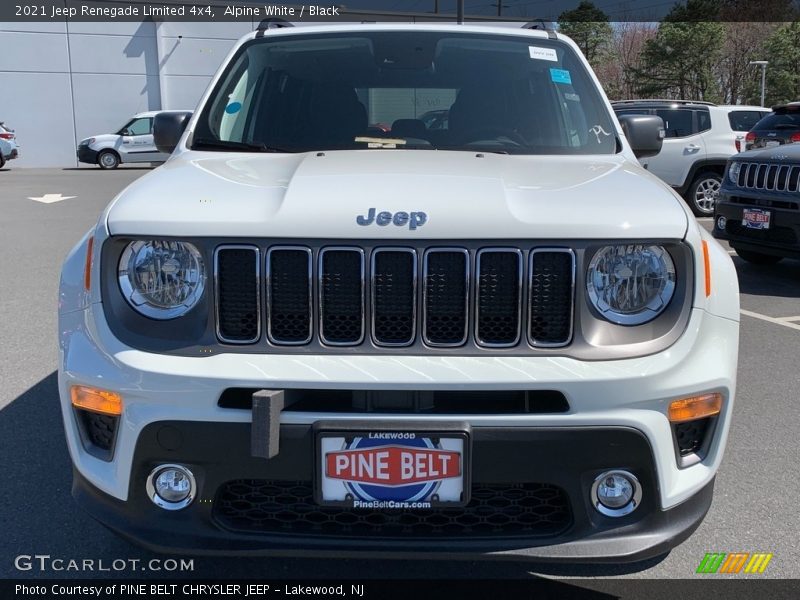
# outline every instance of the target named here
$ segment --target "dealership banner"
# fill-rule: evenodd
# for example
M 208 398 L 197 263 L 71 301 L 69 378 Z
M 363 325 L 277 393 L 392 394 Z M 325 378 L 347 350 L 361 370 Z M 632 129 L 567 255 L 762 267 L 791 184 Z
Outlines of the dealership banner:
M 745 580 L 673 579 L 655 580 L 627 579 L 561 580 L 533 577 L 526 580 L 432 580 L 410 579 L 399 580 L 319 581 L 280 580 L 264 578 L 249 580 L 132 580 L 128 579 L 0 580 L 0 596 L 3 600 L 37 598 L 69 600 L 144 599 L 157 598 L 163 600 L 218 598 L 226 600 L 309 599 L 379 600 L 408 599 L 420 600 L 449 598 L 468 599 L 511 598 L 545 600 L 581 600 L 633 599 L 637 598 L 726 599 L 761 597 L 777 600 L 797 598 L 798 580 L 750 579 Z
M 466 21 L 557 21 L 565 11 L 572 11 L 570 21 L 592 20 L 594 13 L 577 11 L 579 0 L 554 0 L 534 2 L 527 0 L 506 0 L 502 2 L 465 0 L 363 0 L 299 2 L 268 2 L 249 0 L 199 0 L 195 1 L 171 0 L 144 1 L 138 0 L 3 0 L 0 4 L 0 22 L 140 21 L 258 22 L 268 19 L 281 19 L 292 22 L 328 22 L 347 21 L 390 22 L 394 21 L 415 22 L 462 19 Z M 800 11 L 800 0 L 705 0 L 701 4 L 691 5 L 681 14 L 684 21 L 788 22 L 796 19 Z M 687 0 L 652 2 L 645 0 L 613 3 L 601 6 L 610 22 L 657 22 L 675 8 L 687 4 Z

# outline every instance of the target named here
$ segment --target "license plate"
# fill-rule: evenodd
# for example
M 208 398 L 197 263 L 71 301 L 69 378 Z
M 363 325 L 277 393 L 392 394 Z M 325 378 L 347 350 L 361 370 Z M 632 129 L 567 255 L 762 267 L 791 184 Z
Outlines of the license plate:
M 744 209 L 742 221 L 744 226 L 751 229 L 769 229 L 770 225 L 770 212 L 762 209 Z
M 465 431 L 449 431 L 435 432 L 404 429 L 394 430 L 382 429 L 345 432 L 318 431 L 317 436 L 317 483 L 315 495 L 318 504 L 357 508 L 387 510 L 407 510 L 463 506 L 469 501 L 469 434 Z
M 774 141 L 767 141 L 765 142 L 765 146 L 766 148 L 775 147 L 780 145 L 780 141 L 776 141 L 772 140 Z

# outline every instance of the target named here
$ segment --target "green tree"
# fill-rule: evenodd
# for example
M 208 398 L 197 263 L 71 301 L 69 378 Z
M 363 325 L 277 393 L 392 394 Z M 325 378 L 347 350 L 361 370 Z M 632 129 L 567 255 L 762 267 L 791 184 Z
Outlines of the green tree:
M 800 100 L 800 22 L 795 21 L 783 25 L 774 31 L 767 39 L 764 45 L 764 59 L 769 61 L 766 71 L 766 106 Z M 748 98 L 758 104 L 760 100 L 760 70 L 756 67 L 752 67 L 753 71 L 747 86 Z
M 603 58 L 612 39 L 612 30 L 606 14 L 589 1 L 583 0 L 575 9 L 562 12 L 558 19 L 559 31 L 573 39 L 579 47 L 593 67 Z
M 704 21 L 675 21 L 666 19 L 660 25 L 656 35 L 645 43 L 640 67 L 632 70 L 638 93 L 643 96 L 652 96 L 672 97 L 683 99 L 716 101 L 720 99 L 719 86 L 714 76 L 713 69 L 720 55 L 724 32 L 724 27 L 720 22 Z

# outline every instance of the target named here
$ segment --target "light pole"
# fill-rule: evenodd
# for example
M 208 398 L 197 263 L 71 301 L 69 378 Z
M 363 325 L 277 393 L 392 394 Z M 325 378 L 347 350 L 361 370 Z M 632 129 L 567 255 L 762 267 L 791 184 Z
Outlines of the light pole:
M 765 103 L 765 78 L 766 68 L 768 64 L 768 61 L 750 61 L 748 65 L 756 65 L 761 67 L 761 106 L 764 107 Z

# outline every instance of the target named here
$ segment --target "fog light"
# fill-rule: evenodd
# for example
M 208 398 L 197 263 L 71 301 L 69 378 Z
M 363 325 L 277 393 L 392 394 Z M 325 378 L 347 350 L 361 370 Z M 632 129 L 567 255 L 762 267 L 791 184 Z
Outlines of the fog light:
M 717 220 L 717 228 L 721 230 L 725 230 L 727 222 L 727 218 L 723 216 L 719 216 Z
M 196 485 L 194 475 L 186 468 L 180 465 L 168 464 L 159 466 L 150 473 L 146 483 L 147 495 L 156 505 L 167 510 L 179 510 L 189 505 L 194 499 L 196 492 Z
M 638 507 L 641 501 L 641 487 L 636 477 L 629 472 L 621 470 L 616 470 L 603 473 L 596 478 L 591 489 L 591 499 L 596 510 L 605 516 L 618 517 L 629 514 Z

